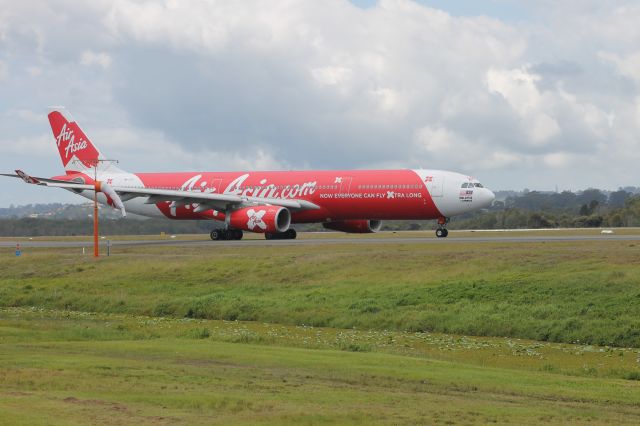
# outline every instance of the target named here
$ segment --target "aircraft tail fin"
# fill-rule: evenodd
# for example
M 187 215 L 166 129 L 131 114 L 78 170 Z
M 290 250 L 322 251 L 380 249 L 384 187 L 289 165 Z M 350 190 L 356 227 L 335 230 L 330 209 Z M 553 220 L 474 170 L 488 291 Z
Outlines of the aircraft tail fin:
M 67 172 L 85 172 L 89 169 L 93 169 L 97 164 L 99 169 L 100 160 L 104 160 L 105 158 L 94 145 L 73 119 L 68 112 L 63 109 L 55 108 L 48 115 L 49 120 L 57 146 L 62 163 Z

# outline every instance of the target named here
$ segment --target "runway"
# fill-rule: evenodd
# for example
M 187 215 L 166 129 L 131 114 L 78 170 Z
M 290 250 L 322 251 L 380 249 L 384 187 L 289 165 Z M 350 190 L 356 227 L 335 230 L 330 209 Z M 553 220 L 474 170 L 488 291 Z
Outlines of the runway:
M 446 238 L 426 237 L 405 237 L 401 236 L 375 237 L 310 238 L 302 238 L 294 240 L 272 240 L 250 239 L 235 241 L 214 241 L 201 239 L 193 240 L 182 240 L 178 239 L 164 240 L 116 240 L 110 241 L 111 247 L 144 246 L 209 246 L 213 247 L 246 246 L 320 245 L 341 245 L 354 244 L 358 245 L 379 244 L 448 244 L 471 243 L 528 243 L 597 241 L 640 242 L 640 235 L 591 235 L 545 236 L 499 236 L 450 237 Z M 93 242 L 89 240 L 83 241 L 49 241 L 27 240 L 16 238 L 15 240 L 5 239 L 0 242 L 0 247 L 9 248 L 15 248 L 17 243 L 24 248 L 68 248 L 91 247 Z M 101 240 L 100 245 L 106 248 L 107 240 Z

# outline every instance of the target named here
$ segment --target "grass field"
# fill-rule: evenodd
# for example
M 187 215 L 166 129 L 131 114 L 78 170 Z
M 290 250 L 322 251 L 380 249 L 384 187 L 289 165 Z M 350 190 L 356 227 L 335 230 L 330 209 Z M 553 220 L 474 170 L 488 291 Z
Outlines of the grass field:
M 76 249 L 27 249 L 19 259 L 8 248 L 0 258 L 0 384 L 0 423 L 330 423 L 541 423 L 640 423 L 640 243 L 602 240 L 581 242 L 418 244 L 336 244 L 265 247 L 245 246 L 117 247 L 111 257 L 95 260 Z

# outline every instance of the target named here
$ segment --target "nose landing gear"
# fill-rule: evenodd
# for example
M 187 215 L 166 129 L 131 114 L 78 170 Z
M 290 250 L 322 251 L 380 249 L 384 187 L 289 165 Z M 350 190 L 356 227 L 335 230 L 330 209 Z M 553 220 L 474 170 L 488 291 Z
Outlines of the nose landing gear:
M 446 238 L 448 235 L 448 230 L 446 229 L 446 225 L 449 221 L 449 218 L 444 217 L 440 217 L 439 219 L 438 217 L 438 228 L 436 231 L 436 237 L 441 238 Z
M 448 230 L 445 228 L 438 228 L 436 231 L 436 236 L 439 238 L 444 238 L 448 236 Z

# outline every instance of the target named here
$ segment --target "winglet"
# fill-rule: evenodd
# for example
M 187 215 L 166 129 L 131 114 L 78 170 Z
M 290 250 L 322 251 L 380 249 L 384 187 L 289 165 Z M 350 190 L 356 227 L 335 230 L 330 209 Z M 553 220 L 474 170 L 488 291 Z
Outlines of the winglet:
M 17 175 L 25 182 L 29 184 L 39 184 L 40 182 L 39 180 L 30 176 L 24 172 L 20 170 L 15 170 Z

